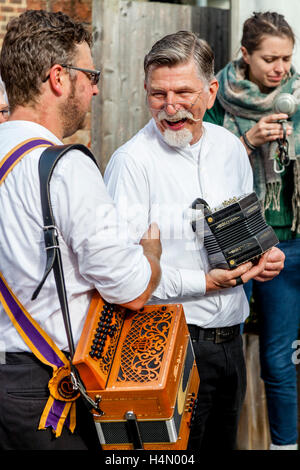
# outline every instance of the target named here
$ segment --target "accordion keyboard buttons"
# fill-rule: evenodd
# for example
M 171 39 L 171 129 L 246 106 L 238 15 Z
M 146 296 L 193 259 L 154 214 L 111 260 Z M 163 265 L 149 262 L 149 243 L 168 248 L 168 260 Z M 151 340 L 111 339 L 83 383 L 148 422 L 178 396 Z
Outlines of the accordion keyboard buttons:
M 100 359 L 104 350 L 106 341 L 108 337 L 112 338 L 117 330 L 116 325 L 112 324 L 114 315 L 114 309 L 112 305 L 104 304 L 102 309 L 99 315 L 99 319 L 92 342 L 91 348 L 89 353 L 90 357 Z

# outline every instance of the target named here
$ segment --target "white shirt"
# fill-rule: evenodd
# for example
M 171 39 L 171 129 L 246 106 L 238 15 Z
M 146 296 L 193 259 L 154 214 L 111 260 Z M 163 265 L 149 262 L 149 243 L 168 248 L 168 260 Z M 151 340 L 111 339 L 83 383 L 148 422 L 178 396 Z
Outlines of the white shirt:
M 206 286 L 205 275 L 209 270 L 206 252 L 193 231 L 187 215 L 188 209 L 195 199 L 199 197 L 205 199 L 211 208 L 219 206 L 224 200 L 251 192 L 253 183 L 252 172 L 246 151 L 240 141 L 224 128 L 203 122 L 204 132 L 198 147 L 200 152 L 197 159 L 189 146 L 183 149 L 172 147 L 166 144 L 153 119 L 130 140 L 113 154 L 105 172 L 104 179 L 109 192 L 131 224 L 131 229 L 137 240 L 149 222 L 156 221 L 160 227 L 162 244 L 162 279 L 152 298 L 150 303 L 182 303 L 188 323 L 204 327 L 216 327 L 229 326 L 243 322 L 249 313 L 248 303 L 242 287 L 229 288 L 206 294 Z
M 50 184 L 50 192 L 54 216 L 59 232 L 59 242 L 61 250 L 74 342 L 77 343 L 80 336 L 93 291 L 95 287 L 107 301 L 114 303 L 124 303 L 135 299 L 146 289 L 151 275 L 150 265 L 144 256 L 142 247 L 126 239 L 123 225 L 116 213 L 115 204 L 108 194 L 99 170 L 92 160 L 76 149 L 66 154 L 56 166 Z M 50 273 L 37 299 L 31 302 L 31 297 L 43 276 L 46 260 L 39 186 L 38 165 L 40 155 L 44 148 L 40 148 L 32 151 L 23 158 L 8 175 L 0 187 L 0 270 L 10 287 L 27 310 L 62 350 L 67 350 L 67 340 L 54 279 L 53 272 Z M 15 146 L 27 139 L 36 137 L 48 139 L 55 144 L 62 144 L 51 132 L 37 124 L 25 121 L 16 121 L 0 124 L 0 160 Z M 0 322 L 1 340 L 0 349 L 12 352 L 28 350 L 0 304 Z

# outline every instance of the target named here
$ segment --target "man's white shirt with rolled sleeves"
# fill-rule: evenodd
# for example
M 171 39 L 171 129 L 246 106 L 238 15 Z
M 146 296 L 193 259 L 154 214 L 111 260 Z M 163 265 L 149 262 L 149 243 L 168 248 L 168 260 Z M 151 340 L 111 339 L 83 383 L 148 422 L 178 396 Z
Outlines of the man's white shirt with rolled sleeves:
M 253 191 L 253 177 L 247 154 L 241 142 L 224 128 L 208 123 L 203 123 L 204 132 L 198 144 L 200 151 L 195 153 L 196 144 L 182 149 L 169 146 L 164 140 L 152 118 L 147 125 L 113 154 L 106 169 L 104 180 L 110 194 L 129 223 L 131 235 L 138 240 L 150 222 L 157 222 L 161 231 L 162 251 L 161 263 L 162 267 L 162 279 L 149 303 L 183 303 L 187 323 L 207 328 L 230 326 L 244 322 L 249 313 L 249 306 L 242 286 L 206 293 L 205 274 L 210 270 L 204 246 L 192 230 L 189 215 L 189 208 L 196 198 L 203 198 L 212 209 L 227 200 Z
M 126 227 L 116 213 L 115 203 L 108 194 L 99 170 L 93 161 L 78 150 L 72 150 L 61 159 L 54 170 L 50 185 L 50 193 L 55 222 L 58 229 L 74 342 L 78 342 L 95 287 L 106 301 L 113 303 L 126 303 L 133 300 L 143 293 L 147 286 L 151 276 L 151 269 L 141 246 L 127 239 Z M 60 349 L 67 350 L 67 339 L 54 279 L 53 272 L 50 273 L 37 299 L 31 302 L 31 297 L 43 276 L 46 261 L 38 170 L 39 158 L 44 148 L 40 148 L 32 151 L 23 158 L 8 175 L 0 187 L 0 269 L 9 286 L 26 309 L 51 337 Z M 12 149 L 20 143 L 31 138 L 44 138 L 58 145 L 63 144 L 51 132 L 38 124 L 27 121 L 12 121 L 0 125 L 0 160 Z M 0 304 L 0 324 L 1 338 L 0 351 L 15 352 L 29 351 L 27 347 L 15 329 L 7 315 Z

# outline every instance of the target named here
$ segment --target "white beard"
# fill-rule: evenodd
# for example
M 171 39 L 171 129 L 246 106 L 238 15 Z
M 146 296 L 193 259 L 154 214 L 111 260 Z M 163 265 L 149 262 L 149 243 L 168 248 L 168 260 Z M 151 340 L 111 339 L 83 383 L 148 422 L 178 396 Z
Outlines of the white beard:
M 163 134 L 164 139 L 167 144 L 173 147 L 178 147 L 182 148 L 187 146 L 192 141 L 193 137 L 192 133 L 188 129 L 184 129 L 176 131 L 172 131 L 171 129 L 166 129 Z

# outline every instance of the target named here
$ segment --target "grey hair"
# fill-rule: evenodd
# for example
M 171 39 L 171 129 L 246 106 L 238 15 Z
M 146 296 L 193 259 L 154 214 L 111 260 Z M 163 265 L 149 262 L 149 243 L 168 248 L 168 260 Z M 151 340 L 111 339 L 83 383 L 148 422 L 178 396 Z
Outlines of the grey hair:
M 193 59 L 197 67 L 199 78 L 204 81 L 207 86 L 214 77 L 214 54 L 208 43 L 204 40 L 197 37 L 193 32 L 187 31 L 177 31 L 179 32 L 165 36 L 154 44 L 149 53 L 145 56 L 144 61 L 145 80 L 147 81 L 149 71 L 151 67 L 168 66 L 173 66 L 186 63 Z

